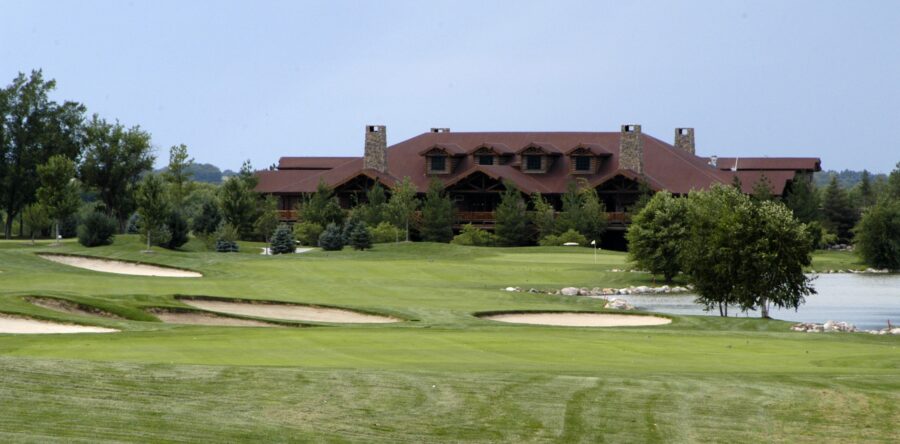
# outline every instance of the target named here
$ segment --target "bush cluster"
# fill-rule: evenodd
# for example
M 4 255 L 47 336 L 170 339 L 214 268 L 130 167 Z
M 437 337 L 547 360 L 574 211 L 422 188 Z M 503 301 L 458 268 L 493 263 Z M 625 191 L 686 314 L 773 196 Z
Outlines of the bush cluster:
M 588 241 L 586 237 L 574 229 L 570 229 L 559 235 L 547 235 L 538 242 L 542 246 L 561 246 L 567 243 L 576 243 L 581 246 L 585 246 L 588 245 Z
M 117 231 L 117 223 L 115 219 L 99 211 L 92 211 L 82 218 L 83 219 L 77 230 L 79 244 L 87 247 L 91 247 L 111 244 Z
M 497 241 L 496 236 L 485 230 L 475 227 L 471 224 L 467 224 L 462 227 L 461 232 L 452 239 L 451 243 L 459 245 L 474 246 L 491 246 L 496 245 Z

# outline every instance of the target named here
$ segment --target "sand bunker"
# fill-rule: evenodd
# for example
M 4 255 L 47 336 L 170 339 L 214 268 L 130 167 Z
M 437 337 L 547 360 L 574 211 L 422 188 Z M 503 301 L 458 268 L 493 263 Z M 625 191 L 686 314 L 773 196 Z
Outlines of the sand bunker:
M 340 323 L 385 323 L 400 322 L 397 318 L 367 314 L 348 310 L 288 304 L 236 302 L 199 299 L 184 299 L 180 302 L 200 309 L 231 314 L 283 320 Z
M 32 304 L 47 309 L 70 314 L 74 314 L 86 316 L 97 316 L 115 319 L 125 319 L 117 315 L 97 308 L 65 300 L 46 297 L 29 297 L 25 299 Z
M 280 327 L 280 325 L 259 321 L 219 316 L 212 313 L 194 312 L 183 312 L 159 309 L 149 310 L 153 315 L 165 323 L 216 326 L 266 327 Z
M 69 324 L 64 324 L 28 318 L 5 315 L 0 315 L 0 333 L 27 334 L 49 334 L 72 333 L 107 333 L 118 332 L 118 330 L 109 328 Z
M 610 327 L 633 326 L 649 326 L 662 325 L 671 323 L 671 319 L 654 316 L 626 315 L 616 314 L 592 313 L 563 312 L 551 313 L 545 312 L 543 313 L 511 313 L 485 316 L 481 318 L 502 322 L 524 324 L 581 327 Z
M 154 265 L 151 265 L 122 261 L 74 256 L 50 254 L 40 254 L 39 256 L 43 258 L 54 262 L 94 271 L 118 274 L 145 276 L 168 277 L 202 277 L 202 273 Z

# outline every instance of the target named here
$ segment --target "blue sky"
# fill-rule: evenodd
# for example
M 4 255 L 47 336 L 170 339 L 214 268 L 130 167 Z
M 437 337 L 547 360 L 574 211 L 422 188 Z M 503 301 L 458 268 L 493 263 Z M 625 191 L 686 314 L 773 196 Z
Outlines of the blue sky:
M 235 170 L 248 157 L 260 169 L 283 155 L 361 155 L 365 124 L 385 124 L 392 144 L 437 126 L 460 131 L 616 131 L 622 123 L 641 123 L 645 132 L 671 142 L 675 126 L 696 127 L 698 154 L 726 156 L 820 156 L 826 169 L 864 169 L 887 173 L 900 159 L 900 1 L 660 1 L 652 2 L 328 1 L 314 2 L 90 1 L 68 2 L 0 0 L 0 82 L 7 85 L 17 72 L 40 68 L 59 83 L 54 98 L 78 100 L 103 117 L 151 131 L 161 165 L 171 144 L 185 143 L 196 160 Z

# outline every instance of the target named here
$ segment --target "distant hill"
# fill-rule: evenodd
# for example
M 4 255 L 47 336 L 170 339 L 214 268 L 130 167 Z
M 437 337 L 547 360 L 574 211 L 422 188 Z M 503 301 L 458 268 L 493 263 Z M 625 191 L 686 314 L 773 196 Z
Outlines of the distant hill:
M 837 176 L 838 182 L 841 187 L 847 189 L 852 188 L 861 181 L 862 171 L 846 170 L 847 169 L 841 171 L 829 170 L 814 173 L 814 181 L 817 187 L 822 188 L 826 187 L 830 181 L 832 175 Z M 874 182 L 877 180 L 886 180 L 887 176 L 886 174 L 876 174 L 870 173 L 870 180 Z
M 228 177 L 236 175 L 235 171 L 229 170 L 221 171 L 217 166 L 206 163 L 195 163 L 188 169 L 192 174 L 192 179 L 198 182 L 217 184 L 221 183 L 224 177 Z M 166 167 L 153 171 L 160 174 L 168 170 Z

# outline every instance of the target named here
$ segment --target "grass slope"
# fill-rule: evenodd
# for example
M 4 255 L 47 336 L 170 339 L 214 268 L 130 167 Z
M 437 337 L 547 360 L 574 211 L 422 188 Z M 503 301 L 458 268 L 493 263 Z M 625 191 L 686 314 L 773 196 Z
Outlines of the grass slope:
M 595 264 L 591 250 L 560 248 L 474 248 L 429 244 L 378 245 L 374 251 L 315 252 L 277 257 L 207 253 L 192 241 L 181 253 L 162 250 L 146 256 L 137 238 L 121 235 L 113 246 L 88 249 L 75 245 L 29 247 L 20 242 L 0 242 L 0 312 L 121 328 L 123 333 L 99 335 L 0 335 L 0 440 L 25 442 L 182 441 L 319 441 L 412 442 L 450 441 L 575 442 L 734 442 L 895 441 L 900 438 L 900 343 L 895 336 L 797 334 L 787 331 L 788 322 L 677 316 L 667 326 L 600 329 L 508 325 L 479 319 L 471 313 L 494 310 L 601 310 L 595 299 L 501 292 L 500 287 L 624 286 L 654 283 L 648 274 L 606 272 L 627 266 L 623 253 L 601 252 Z M 144 309 L 159 306 L 182 307 L 175 294 L 267 299 L 340 306 L 399 316 L 411 321 L 395 324 L 274 329 L 176 326 L 158 323 Z M 118 276 L 76 269 L 37 258 L 38 250 L 142 261 L 202 271 L 204 278 L 189 279 Z M 36 307 L 22 300 L 27 295 L 53 296 L 99 307 L 129 320 L 70 315 Z M 855 259 L 844 252 L 815 256 L 837 268 L 850 268 Z M 258 245 L 245 244 L 241 249 L 251 254 Z

